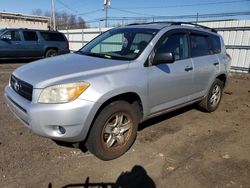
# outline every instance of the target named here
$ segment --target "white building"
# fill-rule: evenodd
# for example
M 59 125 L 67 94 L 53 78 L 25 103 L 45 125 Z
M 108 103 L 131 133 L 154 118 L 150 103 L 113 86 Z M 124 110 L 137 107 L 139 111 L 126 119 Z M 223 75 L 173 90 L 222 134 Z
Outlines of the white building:
M 47 30 L 49 25 L 50 25 L 50 19 L 49 17 L 41 16 L 27 15 L 15 13 L 5 12 L 0 12 L 0 28 L 20 28 L 39 29 L 43 29 Z

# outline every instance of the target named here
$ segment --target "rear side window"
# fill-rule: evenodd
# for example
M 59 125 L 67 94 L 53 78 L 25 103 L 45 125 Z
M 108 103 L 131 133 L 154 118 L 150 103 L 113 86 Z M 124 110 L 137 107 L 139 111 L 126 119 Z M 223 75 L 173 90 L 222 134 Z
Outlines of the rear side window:
M 23 31 L 24 39 L 27 41 L 37 41 L 38 39 L 36 32 L 32 31 Z
M 211 44 L 212 52 L 215 54 L 217 54 L 221 52 L 221 45 L 220 38 L 217 36 L 212 35 L 210 38 L 211 40 Z
M 65 41 L 65 40 L 64 36 L 60 33 L 56 33 L 46 32 L 40 32 L 42 37 L 43 37 L 44 40 L 49 41 Z
M 191 43 L 191 56 L 193 57 L 197 57 L 202 56 L 209 55 L 209 47 L 207 37 L 202 35 L 196 35 L 192 34 L 190 37 Z

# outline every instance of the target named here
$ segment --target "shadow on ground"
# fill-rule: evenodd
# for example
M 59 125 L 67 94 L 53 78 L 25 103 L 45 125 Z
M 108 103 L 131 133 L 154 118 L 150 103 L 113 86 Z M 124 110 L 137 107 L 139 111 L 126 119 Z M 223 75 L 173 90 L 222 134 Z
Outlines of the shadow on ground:
M 146 128 L 154 125 L 167 120 L 179 115 L 180 115 L 194 109 L 197 109 L 197 104 L 192 104 L 194 105 L 190 105 L 174 111 L 158 116 L 154 118 L 152 118 L 142 123 L 138 126 L 138 131 L 141 131 Z
M 4 60 L 0 59 L 0 64 L 10 64 L 25 63 L 29 63 L 33 61 L 37 60 L 39 59 L 12 59 Z
M 142 131 L 147 128 L 162 122 L 189 111 L 194 109 L 198 107 L 197 106 L 196 104 L 192 104 L 194 105 L 187 106 L 183 108 L 158 116 L 150 119 L 140 124 L 139 123 L 138 130 L 139 132 Z M 75 143 L 66 142 L 62 141 L 58 141 L 54 140 L 55 143 L 60 146 L 72 148 L 76 148 L 80 149 L 83 153 L 86 153 L 88 150 L 85 145 L 85 142 Z M 163 132 L 169 132 L 174 133 L 177 131 L 172 129 L 171 127 L 166 127 L 166 130 L 163 130 Z M 181 128 L 177 126 L 176 126 L 173 128 L 178 130 Z
M 153 180 L 148 175 L 146 171 L 142 166 L 136 165 L 132 168 L 132 170 L 128 172 L 122 172 L 120 176 L 117 178 L 116 182 L 106 182 L 91 183 L 89 177 L 85 178 L 87 179 L 82 183 L 69 184 L 62 187 L 63 188 L 72 188 L 77 187 L 90 188 L 94 187 L 103 188 L 140 188 L 138 187 L 147 188 L 155 188 L 156 186 Z M 52 183 L 49 183 L 48 188 L 53 188 L 53 187 Z

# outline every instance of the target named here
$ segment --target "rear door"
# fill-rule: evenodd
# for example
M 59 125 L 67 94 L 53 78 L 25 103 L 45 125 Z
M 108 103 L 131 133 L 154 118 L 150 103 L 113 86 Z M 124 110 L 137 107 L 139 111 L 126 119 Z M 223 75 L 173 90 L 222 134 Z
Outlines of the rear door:
M 160 40 L 156 48 L 155 53 L 169 52 L 173 53 L 175 57 L 175 61 L 170 64 L 162 64 L 154 66 L 148 67 L 148 78 L 149 102 L 151 109 L 151 113 L 155 113 L 162 110 L 187 102 L 189 98 L 188 97 L 192 92 L 193 65 L 189 56 L 188 33 L 184 30 L 177 30 L 175 31 L 167 32 Z
M 22 41 L 21 40 L 21 39 L 19 31 L 15 30 L 9 30 L 2 34 L 0 42 L 0 58 L 16 58 L 20 57 L 22 53 L 21 52 L 22 49 L 20 45 Z
M 194 66 L 194 79 L 193 92 L 194 92 L 190 99 L 192 99 L 203 96 L 206 94 L 208 89 L 214 80 L 219 71 L 219 60 L 218 58 L 211 49 L 211 40 L 207 34 L 200 32 L 191 32 L 190 37 L 190 44 L 192 61 Z
M 28 31 L 22 31 L 23 35 L 24 41 L 22 44 L 23 50 L 23 56 L 26 57 L 41 57 L 43 52 L 42 49 L 38 36 L 36 32 L 37 31 L 32 31 L 26 30 Z

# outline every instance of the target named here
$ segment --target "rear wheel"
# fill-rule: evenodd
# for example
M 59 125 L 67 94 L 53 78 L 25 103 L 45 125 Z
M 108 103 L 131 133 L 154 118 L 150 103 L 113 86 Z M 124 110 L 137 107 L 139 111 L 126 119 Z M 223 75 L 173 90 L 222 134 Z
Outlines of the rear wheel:
M 131 104 L 124 101 L 117 101 L 110 104 L 103 109 L 99 114 L 94 123 L 87 140 L 86 145 L 89 151 L 99 158 L 103 160 L 109 160 L 114 159 L 120 156 L 126 152 L 130 148 L 134 141 L 136 137 L 138 124 L 138 119 L 136 115 L 136 111 Z
M 48 57 L 52 57 L 57 55 L 57 50 L 53 49 L 50 49 L 46 51 L 45 55 L 46 59 Z
M 203 110 L 208 111 L 206 112 L 211 112 L 215 111 L 218 107 L 220 103 L 222 97 L 223 89 L 223 82 L 221 80 L 217 79 L 216 79 L 212 85 L 206 97 L 201 101 L 199 105 L 202 109 Z

